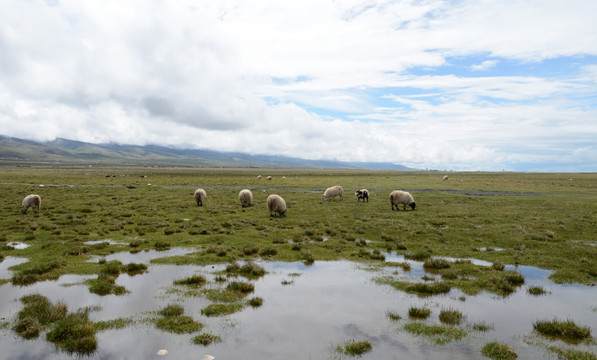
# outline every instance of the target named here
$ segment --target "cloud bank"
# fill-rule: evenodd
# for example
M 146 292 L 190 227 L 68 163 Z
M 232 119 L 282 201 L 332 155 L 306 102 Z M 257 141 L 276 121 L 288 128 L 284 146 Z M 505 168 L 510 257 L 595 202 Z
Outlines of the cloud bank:
M 461 170 L 597 171 L 597 25 L 594 20 L 597 2 L 591 0 L 553 1 L 547 7 L 543 1 L 516 1 L 462 0 L 345 1 L 319 0 L 295 2 L 265 1 L 147 1 L 9 0 L 0 2 L 0 120 L 1 134 L 36 140 L 51 140 L 58 137 L 97 143 L 149 144 L 299 157 L 359 161 L 388 161 L 418 168 Z

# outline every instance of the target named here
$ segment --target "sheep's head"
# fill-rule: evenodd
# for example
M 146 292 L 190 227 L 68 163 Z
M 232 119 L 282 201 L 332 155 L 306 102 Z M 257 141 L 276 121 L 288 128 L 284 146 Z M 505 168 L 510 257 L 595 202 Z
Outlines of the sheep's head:
M 413 202 L 408 205 L 410 206 L 412 210 L 415 210 L 416 204 L 417 203 Z

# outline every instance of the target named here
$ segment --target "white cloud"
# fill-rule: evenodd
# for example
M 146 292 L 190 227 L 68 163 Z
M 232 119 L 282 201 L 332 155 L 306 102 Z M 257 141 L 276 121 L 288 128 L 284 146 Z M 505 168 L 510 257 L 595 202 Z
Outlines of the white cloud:
M 563 159 L 596 137 L 594 95 L 597 86 L 594 59 L 597 54 L 597 27 L 592 16 L 597 10 L 597 1 L 556 1 L 547 6 L 540 0 L 520 2 L 422 0 L 344 2 L 313 0 L 299 2 L 260 1 L 195 2 L 63 0 L 58 2 L 9 0 L 0 2 L 0 125 L 3 134 L 39 140 L 63 137 L 84 141 L 185 146 L 218 150 L 359 161 L 391 161 L 419 167 L 465 169 L 502 169 L 508 161 L 523 162 L 532 157 L 529 148 L 558 148 L 551 158 Z M 568 77 L 541 71 L 543 60 L 573 57 L 564 64 L 571 69 Z M 496 72 L 505 63 L 540 69 L 535 73 L 516 72 L 512 74 Z M 472 57 L 465 70 L 450 62 L 450 57 L 461 59 Z M 574 157 L 588 163 L 587 155 Z

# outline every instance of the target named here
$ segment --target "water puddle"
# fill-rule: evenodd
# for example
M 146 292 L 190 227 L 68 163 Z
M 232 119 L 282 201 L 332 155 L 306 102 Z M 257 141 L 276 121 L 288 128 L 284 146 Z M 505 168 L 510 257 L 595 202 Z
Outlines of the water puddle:
M 13 248 L 14 249 L 16 249 L 20 250 L 25 249 L 31 246 L 32 245 L 20 242 L 10 242 L 6 244 L 6 245 Z
M 0 319 L 13 320 L 22 306 L 18 299 L 26 294 L 39 293 L 54 302 L 63 301 L 71 311 L 86 307 L 98 309 L 89 313 L 92 321 L 111 320 L 118 318 L 144 318 L 170 304 L 182 304 L 185 314 L 204 324 L 203 331 L 220 336 L 223 341 L 203 347 L 190 342 L 196 334 L 172 334 L 156 329 L 152 323 L 141 321 L 123 329 L 108 330 L 97 333 L 98 349 L 88 359 L 155 359 L 159 350 L 168 350 L 165 359 L 200 359 L 208 353 L 218 359 L 343 359 L 334 349 L 350 340 L 369 340 L 373 350 L 363 356 L 367 359 L 486 359 L 480 353 L 481 346 L 493 341 L 507 343 L 517 351 L 519 358 L 558 359 L 539 345 L 531 345 L 526 339 L 533 336 L 533 322 L 538 320 L 571 319 L 581 325 L 597 329 L 597 317 L 593 309 L 597 298 L 597 288 L 577 285 L 557 285 L 548 280 L 549 271 L 521 266 L 515 269 L 526 277 L 526 283 L 507 298 L 485 293 L 462 300 L 463 293 L 453 289 L 449 294 L 424 298 L 398 291 L 391 287 L 378 284 L 373 280 L 381 274 L 349 261 L 317 262 L 313 264 L 271 262 L 259 263 L 269 273 L 263 277 L 252 281 L 256 289 L 252 295 L 263 298 L 263 305 L 258 308 L 245 307 L 242 311 L 222 317 L 204 317 L 200 311 L 212 302 L 204 297 L 173 290 L 173 281 L 201 273 L 208 279 L 208 287 L 216 287 L 216 272 L 223 269 L 225 265 L 203 266 L 182 266 L 150 264 L 146 273 L 133 276 L 121 274 L 115 282 L 130 292 L 122 296 L 109 295 L 101 297 L 91 293 L 82 282 L 91 276 L 67 275 L 55 281 L 45 281 L 26 287 L 15 287 L 10 284 L 0 285 Z M 438 346 L 428 339 L 414 336 L 401 328 L 409 322 L 408 309 L 412 306 L 431 308 L 431 317 L 424 323 L 437 326 L 439 311 L 446 308 L 458 309 L 467 317 L 462 327 L 468 334 L 462 339 Z M 22 340 L 8 328 L 0 330 L 0 347 L 5 357 L 12 359 L 74 359 L 78 356 L 56 351 L 42 336 L 37 340 Z M 135 254 L 121 253 L 108 256 L 106 260 L 149 263 L 152 258 L 185 254 L 194 250 L 177 248 L 166 252 L 148 251 Z M 411 271 L 400 274 L 414 279 L 424 273 L 421 263 L 408 260 L 394 254 L 386 260 L 411 263 Z M 550 293 L 543 296 L 531 296 L 526 291 L 526 286 L 541 285 Z M 492 331 L 480 332 L 471 329 L 472 324 L 482 321 L 494 326 Z M 580 345 L 579 350 L 597 352 L 597 345 Z M 398 321 L 387 318 L 388 311 L 403 317 Z M 7 257 L 1 265 L 3 269 L 6 262 L 15 262 L 17 258 Z
M 175 256 L 183 256 L 197 251 L 196 249 L 184 248 L 177 248 L 179 247 L 161 251 L 155 250 L 147 250 L 136 252 L 137 253 L 125 252 L 116 253 L 103 257 L 94 256 L 88 262 L 97 262 L 101 259 L 105 259 L 107 261 L 118 260 L 124 264 L 131 263 L 140 263 L 147 264 L 154 259 Z
M 84 244 L 89 245 L 95 245 L 99 244 L 106 243 L 110 245 L 129 245 L 129 243 L 115 241 L 111 239 L 106 239 L 102 240 L 96 240 L 88 241 L 84 242 Z
M 13 274 L 11 270 L 9 270 L 10 267 L 18 265 L 26 262 L 30 259 L 8 256 L 1 262 L 0 263 L 0 279 L 8 279 L 12 278 Z

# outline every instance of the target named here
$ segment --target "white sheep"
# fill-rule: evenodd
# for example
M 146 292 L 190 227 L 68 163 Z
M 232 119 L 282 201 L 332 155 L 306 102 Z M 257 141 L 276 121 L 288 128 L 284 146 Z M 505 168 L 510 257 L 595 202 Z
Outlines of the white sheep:
M 449 180 L 447 179 L 449 178 L 448 175 L 446 175 L 443 177 L 443 181 Z
M 22 202 L 23 212 L 25 214 L 26 214 L 28 209 L 31 207 L 33 212 L 39 212 L 39 211 L 41 204 L 41 198 L 39 195 L 35 194 L 30 194 L 25 197 Z
M 244 189 L 239 192 L 239 199 L 240 203 L 243 208 L 246 207 L 251 206 L 253 202 L 253 196 L 251 191 L 247 189 Z
M 403 205 L 403 210 L 406 210 L 407 205 L 411 207 L 414 211 L 416 204 L 412 196 L 409 192 L 399 190 L 391 191 L 390 198 L 391 203 L 393 211 L 395 206 L 397 211 L 399 209 L 399 205 Z
M 343 189 L 341 186 L 335 185 L 337 186 L 333 186 L 326 189 L 322 197 L 322 201 L 333 198 L 337 196 L 342 200 L 343 200 Z
M 280 217 L 284 215 L 286 211 L 286 204 L 284 199 L 280 196 L 276 194 L 270 194 L 267 199 L 267 203 L 268 209 L 270 213 L 270 217 L 274 217 L 277 213 Z
M 258 175 L 257 178 L 258 180 L 262 179 L 262 175 Z
M 268 176 L 267 175 L 266 180 L 272 180 L 272 176 Z
M 200 188 L 200 189 L 195 190 L 194 195 L 194 197 L 196 201 L 198 206 L 202 206 L 207 196 L 205 190 Z
M 369 194 L 367 189 L 360 189 L 362 190 L 358 190 L 355 192 L 355 196 L 356 196 L 358 201 L 360 201 L 362 198 L 364 203 L 366 198 L 367 202 L 368 202 L 369 198 Z

